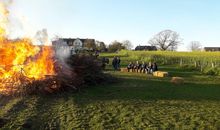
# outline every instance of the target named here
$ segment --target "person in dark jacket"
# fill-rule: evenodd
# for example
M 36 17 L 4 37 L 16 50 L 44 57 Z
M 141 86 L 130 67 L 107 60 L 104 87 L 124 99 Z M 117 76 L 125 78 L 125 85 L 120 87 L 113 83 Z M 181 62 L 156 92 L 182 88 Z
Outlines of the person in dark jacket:
M 147 68 L 147 72 L 148 74 L 152 73 L 152 71 L 153 65 L 150 61 Z
M 142 62 L 140 70 L 140 73 L 145 73 L 146 72 L 147 66 L 145 62 Z
M 121 63 L 120 57 L 117 57 L 117 65 L 116 63 L 117 67 L 117 70 L 121 69 L 120 68 L 120 61 Z
M 134 71 L 137 72 L 140 70 L 141 66 L 142 65 L 138 62 L 140 61 L 136 61 L 136 64 L 134 66 Z
M 105 69 L 107 63 L 108 65 L 109 63 L 109 59 L 105 57 L 103 57 L 101 61 L 102 63 L 102 68 Z
M 152 68 L 152 72 L 158 71 L 158 67 L 156 63 L 157 62 L 154 62 Z
M 115 55 L 112 61 L 112 65 L 114 70 L 117 70 L 117 57 Z
M 99 51 L 97 50 L 96 50 L 94 56 L 95 54 L 95 56 L 97 59 L 99 55 Z
M 133 62 L 130 62 L 127 67 L 128 72 L 130 72 L 130 69 L 133 73 L 134 66 Z

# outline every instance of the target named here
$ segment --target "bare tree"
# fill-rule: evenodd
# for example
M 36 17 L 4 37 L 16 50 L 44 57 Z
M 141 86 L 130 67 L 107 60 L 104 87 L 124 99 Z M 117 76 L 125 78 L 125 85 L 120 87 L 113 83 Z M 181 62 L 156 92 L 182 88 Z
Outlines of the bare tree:
M 129 40 L 126 40 L 122 41 L 123 45 L 125 48 L 125 49 L 130 50 L 134 47 L 133 46 L 132 44 Z
M 148 43 L 152 45 L 152 46 L 156 46 L 159 50 L 166 51 L 164 50 L 169 50 L 173 51 L 177 49 L 178 46 L 181 42 L 181 40 L 178 33 L 174 31 L 170 30 L 165 30 L 160 32 L 151 39 L 150 39 Z
M 190 42 L 190 43 L 188 47 L 189 50 L 192 51 L 201 51 L 202 47 L 201 43 L 198 41 L 194 41 Z

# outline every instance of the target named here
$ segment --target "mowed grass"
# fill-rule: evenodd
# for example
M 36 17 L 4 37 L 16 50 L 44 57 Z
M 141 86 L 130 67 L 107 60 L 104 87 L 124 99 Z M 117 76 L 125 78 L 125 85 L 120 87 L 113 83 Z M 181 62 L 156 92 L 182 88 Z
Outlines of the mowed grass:
M 24 130 L 37 129 L 52 129 L 56 130 L 73 129 L 85 130 L 92 129 L 96 130 L 111 129 L 131 130 L 154 129 L 220 129 L 220 77 L 212 77 L 202 75 L 198 72 L 185 71 L 173 66 L 160 66 L 161 70 L 169 71 L 171 76 L 180 76 L 185 79 L 185 83 L 181 85 L 177 85 L 170 83 L 171 77 L 161 78 L 152 77 L 151 75 L 136 73 L 129 73 L 110 70 L 110 66 L 108 66 L 109 71 L 105 72 L 111 74 L 119 78 L 119 82 L 112 84 L 102 84 L 83 89 L 78 93 L 66 92 L 58 94 L 48 95 L 36 95 L 18 98 L 6 97 L 0 97 L 0 118 L 6 119 L 6 123 L 0 129 L 20 129 Z

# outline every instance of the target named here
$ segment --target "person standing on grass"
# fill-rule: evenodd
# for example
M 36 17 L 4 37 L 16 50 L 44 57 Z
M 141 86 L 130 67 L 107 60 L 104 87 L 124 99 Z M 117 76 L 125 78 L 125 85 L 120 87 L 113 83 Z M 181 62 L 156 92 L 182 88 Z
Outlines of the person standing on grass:
M 102 60 L 102 68 L 105 69 L 107 63 L 108 65 L 109 63 L 109 59 L 105 57 L 103 57 Z
M 117 70 L 117 57 L 115 55 L 112 61 L 112 65 L 114 70 Z
M 99 55 L 99 51 L 97 50 L 96 50 L 94 56 L 95 54 L 95 56 L 97 59 Z
M 154 62 L 152 68 L 152 72 L 158 71 L 158 67 L 156 63 L 157 62 Z
M 116 63 L 117 67 L 117 70 L 121 69 L 120 68 L 120 61 L 121 63 L 120 57 L 117 57 L 117 65 Z

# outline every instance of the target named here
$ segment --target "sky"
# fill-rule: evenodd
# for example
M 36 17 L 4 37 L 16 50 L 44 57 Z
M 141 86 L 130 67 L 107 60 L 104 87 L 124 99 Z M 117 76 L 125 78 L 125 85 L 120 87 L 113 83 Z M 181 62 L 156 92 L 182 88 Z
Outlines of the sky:
M 159 32 L 163 30 L 169 29 L 177 32 L 183 41 L 178 50 L 183 51 L 187 50 L 187 47 L 191 41 L 200 41 L 203 46 L 220 46 L 220 2 L 219 0 L 14 0 L 14 1 L 11 7 L 11 13 L 17 17 L 14 21 L 20 21 L 19 28 L 24 31 L 19 33 L 22 35 L 33 35 L 36 31 L 44 28 L 47 29 L 50 39 L 51 39 L 56 35 L 66 38 L 93 38 L 100 41 L 103 41 L 108 44 L 115 40 L 121 41 L 124 40 L 130 40 L 134 46 L 139 45 L 147 45 L 150 38 Z

